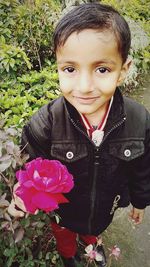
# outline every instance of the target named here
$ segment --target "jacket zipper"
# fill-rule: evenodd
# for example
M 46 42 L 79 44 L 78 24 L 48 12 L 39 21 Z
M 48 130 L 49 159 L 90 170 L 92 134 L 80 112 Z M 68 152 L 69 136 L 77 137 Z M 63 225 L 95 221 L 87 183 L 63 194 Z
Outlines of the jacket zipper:
M 91 194 L 91 202 L 90 215 L 88 223 L 88 230 L 90 235 L 92 233 L 91 229 L 92 231 L 92 223 L 94 216 L 94 209 L 96 197 L 96 184 L 98 171 L 99 167 L 99 163 L 98 159 L 99 159 L 98 153 L 102 144 L 111 132 L 122 125 L 122 123 L 126 120 L 125 116 L 120 122 L 115 125 L 108 131 L 99 147 L 96 148 L 95 154 L 94 169 L 93 182 Z
M 94 166 L 94 171 L 93 178 L 92 187 L 90 199 L 91 199 L 90 214 L 88 222 L 88 230 L 90 235 L 91 233 L 92 226 L 91 228 L 91 226 L 94 215 L 94 209 L 96 197 L 96 184 L 98 173 L 99 167 L 99 163 L 98 159 L 99 157 L 98 155 L 96 159 L 96 155 L 95 157 Z M 96 152 L 100 151 L 98 150 L 100 149 L 96 149 Z
M 99 147 L 96 147 L 95 153 L 94 170 L 93 180 L 91 194 L 91 199 L 90 216 L 88 222 L 88 229 L 90 235 L 92 232 L 92 221 L 94 217 L 94 209 L 96 197 L 96 184 L 99 164 L 98 157 L 99 159 L 98 153 L 103 143 L 112 131 L 113 131 L 117 128 L 121 126 L 126 119 L 126 117 L 124 117 L 121 121 L 113 126 L 107 133 L 104 137 L 104 138 Z M 71 121 L 75 127 L 76 128 L 85 136 L 86 136 L 91 143 L 95 145 L 93 141 L 89 138 L 87 134 L 78 127 L 73 120 L 70 117 Z

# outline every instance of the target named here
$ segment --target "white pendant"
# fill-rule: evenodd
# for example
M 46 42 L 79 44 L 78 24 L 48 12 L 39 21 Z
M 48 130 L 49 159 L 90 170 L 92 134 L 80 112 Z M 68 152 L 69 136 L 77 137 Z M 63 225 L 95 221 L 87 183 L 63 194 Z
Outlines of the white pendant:
M 92 141 L 96 144 L 94 145 L 99 146 L 101 143 L 103 139 L 104 135 L 104 131 L 100 130 L 95 130 L 94 132 L 93 130 L 92 137 Z

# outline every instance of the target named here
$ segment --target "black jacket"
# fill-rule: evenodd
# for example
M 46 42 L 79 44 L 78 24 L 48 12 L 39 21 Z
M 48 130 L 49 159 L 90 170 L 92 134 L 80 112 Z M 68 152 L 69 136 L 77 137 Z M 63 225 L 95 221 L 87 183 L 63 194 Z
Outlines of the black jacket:
M 131 202 L 134 207 L 143 209 L 150 204 L 150 115 L 143 106 L 128 98 L 122 96 L 118 88 L 115 93 L 113 102 L 105 128 L 104 138 L 100 146 L 96 147 L 94 143 L 90 140 L 84 128 L 80 123 L 80 116 L 73 106 L 66 101 L 63 97 L 58 98 L 47 105 L 42 107 L 31 119 L 29 123 L 23 128 L 22 142 L 25 146 L 27 142 L 26 150 L 30 155 L 30 159 L 40 157 L 59 160 L 65 164 L 74 177 L 75 186 L 66 196 L 69 200 L 69 204 L 61 204 L 57 212 L 61 218 L 60 224 L 76 232 L 83 234 L 92 234 L 97 235 L 105 230 L 112 220 L 115 209 L 119 207 L 125 207 Z

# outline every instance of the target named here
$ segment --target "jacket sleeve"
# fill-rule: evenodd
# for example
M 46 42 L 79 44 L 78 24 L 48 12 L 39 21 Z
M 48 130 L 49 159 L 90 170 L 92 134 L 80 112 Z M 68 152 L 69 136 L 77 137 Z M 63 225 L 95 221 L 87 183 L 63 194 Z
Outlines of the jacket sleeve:
M 29 154 L 29 160 L 36 158 L 36 157 L 49 158 L 50 154 L 50 137 L 51 121 L 49 109 L 49 105 L 45 105 L 34 115 L 33 115 L 28 123 L 23 128 L 21 141 L 21 145 L 22 149 L 25 153 Z
M 145 144 L 145 150 L 143 155 L 133 163 L 132 169 L 133 171 L 132 175 L 132 179 L 130 183 L 130 197 L 132 205 L 136 208 L 141 209 L 145 208 L 146 206 L 150 205 L 150 115 L 147 111 L 145 138 L 144 146 Z

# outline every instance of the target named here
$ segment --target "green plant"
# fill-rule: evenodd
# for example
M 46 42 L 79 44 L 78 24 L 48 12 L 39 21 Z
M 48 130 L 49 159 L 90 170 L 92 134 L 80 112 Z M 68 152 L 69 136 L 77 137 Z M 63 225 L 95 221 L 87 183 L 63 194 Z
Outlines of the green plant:
M 22 5 L 18 5 L 15 11 L 16 13 L 16 27 L 14 33 L 14 37 L 20 46 L 24 47 L 27 54 L 30 58 L 33 65 L 35 69 L 41 69 L 46 59 L 52 57 L 52 36 L 54 25 L 58 19 L 59 7 L 52 1 L 40 1 L 38 0 L 31 4 L 28 2 Z
M 13 76 L 17 71 L 20 72 L 21 72 L 23 67 L 26 65 L 28 67 L 25 69 L 31 69 L 31 64 L 25 52 L 20 47 L 16 47 L 12 45 L 8 45 L 5 43 L 5 39 L 3 37 L 3 42 L 0 46 L 0 56 L 1 60 L 0 67 L 0 73 L 4 75 L 9 73 L 10 77 L 13 73 Z
M 2 78 L 0 82 L 0 91 L 2 97 L 0 101 L 0 116 L 1 120 L 4 120 L 6 125 L 16 125 L 20 128 L 30 116 L 40 107 L 45 104 L 50 100 L 54 99 L 58 94 L 57 90 L 58 84 L 58 80 L 56 70 L 56 66 L 51 63 L 48 59 L 52 54 L 51 35 L 52 37 L 53 26 L 57 19 L 57 13 L 59 13 L 59 4 L 57 7 L 57 0 L 55 3 L 51 0 L 47 1 L 43 1 L 39 0 L 35 1 L 26 1 L 22 3 L 16 0 L 10 1 L 6 1 L 0 0 L 1 16 L 1 35 L 0 56 L 1 60 L 0 67 L 0 71 Z M 28 71 L 31 69 L 32 67 L 32 71 Z
M 17 6 L 19 3 L 19 1 L 15 0 L 10 1 L 6 0 L 0 0 L 0 33 L 0 37 L 4 38 L 9 45 L 12 39 L 13 41 L 13 30 L 12 30 L 15 25 L 15 10 Z
M 0 0 L 1 16 L 1 23 L 0 21 L 1 29 L 1 36 L 5 39 L 7 44 L 12 45 L 18 46 L 24 49 L 25 52 L 30 59 L 32 64 L 35 69 L 41 69 L 44 63 L 47 58 L 51 58 L 52 54 L 52 36 L 54 25 L 57 21 L 60 8 L 57 1 L 48 0 L 46 1 L 37 0 L 35 1 L 23 1 L 23 3 L 19 3 L 21 2 L 16 0 L 10 1 L 6 1 Z
M 1 116 L 1 120 L 5 120 L 5 125 L 9 126 L 11 125 L 15 125 L 18 127 L 22 127 L 25 122 L 42 106 L 58 96 L 59 92 L 57 88 L 58 88 L 58 76 L 56 70 L 56 66 L 53 65 L 46 68 L 39 72 L 35 71 L 31 71 L 27 74 L 24 74 L 21 76 L 9 79 L 5 79 L 0 82 L 1 90 L 1 95 L 2 97 L 0 101 Z
M 26 214 L 23 218 L 12 217 L 9 213 L 8 208 L 13 197 L 13 187 L 16 182 L 15 171 L 22 166 L 27 160 L 28 156 L 22 153 L 19 146 L 17 145 L 18 141 L 16 140 L 20 139 L 20 132 L 13 127 L 5 130 L 0 130 L 0 241 L 0 266 L 9 267 L 17 267 L 34 266 L 36 267 L 41 266 L 45 267 L 52 266 L 61 266 L 58 254 L 55 247 L 55 243 L 50 227 L 50 218 L 52 217 L 45 213 L 40 212 L 36 215 L 30 215 Z

